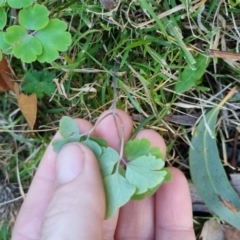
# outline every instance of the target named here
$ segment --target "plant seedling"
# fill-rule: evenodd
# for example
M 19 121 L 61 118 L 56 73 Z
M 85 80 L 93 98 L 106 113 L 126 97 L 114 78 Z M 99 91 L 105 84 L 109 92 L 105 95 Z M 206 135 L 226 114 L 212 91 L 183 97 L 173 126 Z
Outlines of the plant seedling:
M 150 141 L 147 139 L 136 139 L 128 141 L 125 145 L 120 147 L 125 152 L 120 154 L 115 150 L 108 146 L 106 140 L 99 138 L 92 138 L 90 135 L 93 129 L 86 133 L 80 133 L 78 126 L 74 119 L 64 116 L 60 121 L 60 127 L 59 129 L 62 139 L 58 139 L 53 142 L 53 148 L 55 152 L 59 152 L 62 147 L 67 143 L 77 141 L 87 145 L 94 153 L 98 161 L 105 189 L 106 199 L 106 212 L 105 219 L 115 215 L 118 209 L 132 199 L 138 200 L 154 194 L 162 183 L 170 179 L 170 172 L 164 168 L 164 162 L 160 149 L 156 147 L 152 147 Z M 117 112 L 115 116 L 119 117 Z M 106 116 L 108 116 L 114 113 L 111 113 Z

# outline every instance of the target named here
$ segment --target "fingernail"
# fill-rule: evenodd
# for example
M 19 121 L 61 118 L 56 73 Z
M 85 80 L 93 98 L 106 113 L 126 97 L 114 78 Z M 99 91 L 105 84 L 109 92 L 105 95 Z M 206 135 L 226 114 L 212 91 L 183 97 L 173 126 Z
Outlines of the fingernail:
M 84 152 L 78 144 L 72 143 L 63 147 L 59 153 L 57 158 L 56 171 L 57 175 L 56 178 L 56 182 L 57 186 L 65 184 L 73 180 L 82 172 L 84 168 L 85 156 Z

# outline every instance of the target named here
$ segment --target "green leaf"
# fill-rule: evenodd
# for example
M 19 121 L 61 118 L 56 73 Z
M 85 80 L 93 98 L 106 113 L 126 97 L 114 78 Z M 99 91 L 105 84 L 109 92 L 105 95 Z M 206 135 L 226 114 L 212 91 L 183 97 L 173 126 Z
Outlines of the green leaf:
M 12 49 L 11 45 L 7 43 L 4 39 L 4 32 L 0 32 L 0 48 L 3 52 L 3 53 L 7 54 L 11 54 L 12 53 Z
M 240 5 L 240 0 L 230 0 L 230 4 L 234 7 L 236 7 L 239 3 Z
M 101 138 L 94 137 L 90 137 L 90 141 L 91 140 L 95 142 L 102 147 L 106 147 L 104 148 L 108 147 L 108 144 L 106 140 Z
M 175 44 L 179 46 L 183 52 L 184 54 L 184 59 L 185 57 L 187 64 L 188 62 L 188 68 L 192 70 L 192 71 L 196 70 L 196 61 L 189 50 L 183 39 L 183 36 L 180 28 L 175 26 L 173 23 L 169 22 L 167 26 L 167 28 L 170 34 L 174 37 L 175 41 Z
M 32 30 L 39 30 L 45 27 L 46 27 L 49 22 L 49 16 L 48 18 L 49 13 L 48 9 L 43 5 L 36 4 L 32 6 L 34 7 L 23 8 L 25 9 L 20 10 L 19 15 L 19 21 L 20 25 L 21 25 L 27 29 Z
M 136 194 L 136 193 L 132 195 L 131 200 L 141 200 L 147 197 L 151 196 L 156 193 L 156 192 L 159 188 L 161 184 L 161 183 L 157 185 L 153 188 L 148 189 L 147 191 L 141 194 Z
M 0 4 L 3 4 L 5 1 L 6 0 L 0 0 Z
M 149 154 L 150 149 L 151 145 L 151 142 L 147 139 L 143 138 L 141 139 L 137 139 L 131 140 L 126 143 L 124 148 L 125 154 L 128 160 L 130 161 L 137 158 L 142 156 L 145 155 Z
M 136 159 L 131 161 L 127 164 L 126 175 L 127 180 L 133 185 L 136 186 L 137 190 L 136 189 L 136 194 L 141 194 L 145 192 L 149 189 L 155 187 L 164 181 L 164 177 L 166 176 L 167 172 L 165 171 L 158 171 L 164 166 L 164 162 L 162 159 L 158 159 L 154 156 L 150 155 L 146 156 L 142 156 Z
M 6 33 L 4 33 L 4 39 L 8 44 L 12 44 L 11 45 L 19 42 L 24 38 L 28 36 L 27 30 L 24 27 L 16 25 L 12 25 L 14 26 L 11 26 L 6 29 Z
M 98 159 L 98 163 L 99 161 L 100 168 L 103 178 L 113 173 L 113 169 L 115 165 L 119 160 L 119 156 L 118 152 L 113 149 L 114 148 L 106 147 L 108 148 L 103 147 L 102 150 L 102 154 Z
M 91 149 L 94 154 L 96 157 L 98 159 L 102 153 L 102 149 L 96 142 L 89 139 L 85 139 L 87 140 L 81 141 L 81 142 Z
M 163 159 L 164 158 L 163 154 L 160 150 L 160 148 L 155 146 L 156 147 L 152 147 L 149 152 L 149 153 L 157 158 Z
M 159 147 L 151 147 L 151 143 L 148 139 L 144 138 L 140 139 L 137 139 L 131 140 L 126 143 L 124 148 L 125 154 L 128 160 L 130 161 L 139 157 L 142 156 L 150 154 L 156 156 L 154 157 L 163 159 L 163 155 L 160 150 Z
M 175 91 L 178 93 L 182 93 L 192 88 L 203 75 L 209 63 L 208 57 L 200 54 L 194 59 L 196 60 L 196 64 L 194 64 L 194 65 L 196 69 L 194 70 L 188 67 L 185 68 L 181 74 L 180 72 L 179 78 L 175 86 Z
M 112 175 L 108 176 L 104 178 L 104 184 L 106 195 L 106 206 L 107 206 L 105 219 L 114 216 L 119 208 L 128 202 L 133 194 L 134 194 L 136 188 L 130 184 L 129 183 L 126 179 L 117 172 Z
M 60 151 L 63 146 L 69 143 L 74 142 L 79 142 L 79 140 L 81 136 L 78 134 L 74 134 L 74 135 L 66 139 L 58 139 L 54 140 L 52 144 L 53 148 L 53 149 L 57 154 Z
M 23 92 L 30 94 L 34 93 L 36 94 L 38 98 L 42 98 L 45 94 L 49 96 L 55 91 L 56 87 L 55 83 L 53 81 L 54 77 L 55 79 L 55 74 L 53 73 L 48 72 L 47 70 L 39 71 L 34 70 L 28 72 L 24 75 L 24 79 L 22 87 Z M 1 46 L 1 42 L 0 40 L 0 44 Z M 1 36 L 0 38 L 1 40 Z
M 205 119 L 202 119 L 199 124 L 191 141 L 192 149 L 191 147 L 189 156 L 190 160 L 190 171 L 192 180 L 201 197 L 210 210 L 227 222 L 240 230 L 240 201 L 239 197 L 230 184 L 218 154 L 218 150 L 214 131 L 219 110 L 219 108 L 214 108 L 206 114 Z
M 170 182 L 172 178 L 172 174 L 170 170 L 168 168 L 164 168 L 161 170 L 165 170 L 167 173 L 164 179 L 164 182 Z
M 13 48 L 13 54 L 23 62 L 30 63 L 36 60 L 37 59 L 37 55 L 40 55 L 42 52 L 42 46 L 40 42 L 36 37 L 28 35 L 29 36 L 24 37 L 24 39 L 18 44 Z M 26 50 L 27 48 L 27 52 Z
M 66 116 L 63 116 L 60 121 L 59 128 L 60 133 L 63 138 L 66 139 L 70 137 L 75 134 L 80 134 L 78 125 L 77 124 L 75 120 L 70 117 Z
M 34 1 L 35 0 L 7 0 L 8 3 L 11 8 L 15 8 L 17 9 L 30 6 Z
M 4 8 L 0 8 L 0 30 L 4 28 L 7 22 L 7 16 L 6 12 Z
M 71 44 L 71 37 L 70 33 L 66 32 L 67 26 L 67 24 L 62 21 L 58 19 L 53 19 L 51 20 L 50 20 L 47 26 L 36 33 L 36 37 L 39 39 L 43 46 L 43 53 L 39 56 L 38 57 L 38 61 L 41 62 L 51 62 L 55 60 L 58 56 L 59 55 L 58 51 L 66 51 L 67 49 Z

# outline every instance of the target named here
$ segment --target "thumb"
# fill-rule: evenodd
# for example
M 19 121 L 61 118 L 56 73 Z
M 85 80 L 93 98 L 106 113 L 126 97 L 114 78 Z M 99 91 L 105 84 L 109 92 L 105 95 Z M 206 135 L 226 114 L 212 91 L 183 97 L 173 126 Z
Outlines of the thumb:
M 41 239 L 47 240 L 78 239 L 90 240 L 94 239 L 98 240 L 102 239 L 102 225 L 105 213 L 105 198 L 104 189 L 100 172 L 96 158 L 92 151 L 84 145 L 79 143 L 71 143 L 62 148 L 57 158 L 56 169 L 56 188 L 44 217 L 41 232 Z

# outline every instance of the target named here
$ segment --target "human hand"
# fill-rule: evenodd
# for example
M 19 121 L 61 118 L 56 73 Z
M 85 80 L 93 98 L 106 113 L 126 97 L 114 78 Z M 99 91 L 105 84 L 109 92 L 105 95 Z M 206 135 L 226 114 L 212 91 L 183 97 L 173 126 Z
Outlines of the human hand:
M 141 201 L 131 201 L 121 208 L 116 216 L 108 220 L 104 220 L 105 208 L 105 197 L 103 185 L 97 161 L 93 153 L 85 146 L 79 143 L 72 143 L 64 146 L 58 154 L 54 152 L 50 143 L 42 159 L 18 216 L 13 231 L 12 240 L 57 240 L 66 239 L 77 240 L 128 239 L 145 240 L 143 239 L 170 240 L 195 240 L 193 228 L 191 200 L 188 187 L 187 182 L 183 174 L 177 168 L 170 168 L 173 176 L 171 181 L 162 185 L 154 196 L 149 197 Z M 111 115 L 102 120 L 93 132 L 93 136 L 101 137 L 107 140 L 110 146 L 119 151 L 119 141 L 113 118 Z M 142 130 L 137 134 L 136 138 L 148 138 L 151 142 L 153 146 L 158 146 L 165 155 L 167 147 L 159 134 L 152 130 Z M 133 125 L 132 121 L 128 115 L 119 109 L 118 113 L 121 117 L 124 123 L 124 135 L 126 142 L 131 134 Z M 81 133 L 88 132 L 93 126 L 85 120 L 81 119 L 76 119 Z M 110 111 L 106 111 L 98 118 L 100 119 Z M 58 132 L 53 139 L 61 137 Z

